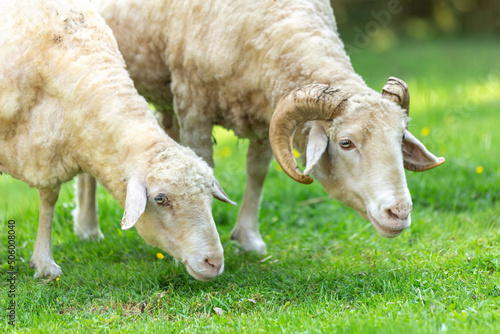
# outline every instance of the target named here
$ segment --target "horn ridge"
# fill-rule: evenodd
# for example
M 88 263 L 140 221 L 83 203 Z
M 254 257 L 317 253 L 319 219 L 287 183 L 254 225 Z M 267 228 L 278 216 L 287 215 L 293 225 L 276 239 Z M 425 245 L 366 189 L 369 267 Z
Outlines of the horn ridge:
M 345 108 L 348 95 L 340 89 L 324 84 L 313 84 L 300 87 L 283 96 L 278 103 L 272 116 L 269 133 L 271 146 L 276 159 L 283 170 L 293 179 L 298 182 L 305 184 L 309 184 L 313 182 L 312 178 L 302 173 L 295 160 L 293 153 L 293 139 L 296 131 L 299 126 L 307 121 L 320 120 L 326 120 L 330 121 L 339 116 Z
M 409 111 L 410 97 L 407 84 L 402 80 L 395 77 L 389 77 L 388 81 L 384 86 L 382 90 L 382 96 L 396 103 L 406 110 L 406 114 L 409 115 Z

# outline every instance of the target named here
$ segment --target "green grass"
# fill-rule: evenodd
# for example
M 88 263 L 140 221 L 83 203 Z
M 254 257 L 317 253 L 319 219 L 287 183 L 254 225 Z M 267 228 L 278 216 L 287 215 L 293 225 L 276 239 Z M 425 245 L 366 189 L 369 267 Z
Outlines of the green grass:
M 412 96 L 410 129 L 433 152 L 448 159 L 443 166 L 425 173 L 406 173 L 414 204 L 411 227 L 395 240 L 383 239 L 353 211 L 328 198 L 318 183 L 306 186 L 293 182 L 272 163 L 265 187 L 261 216 L 261 230 L 268 247 L 269 258 L 242 251 L 228 239 L 239 209 L 214 201 L 213 210 L 225 252 L 225 273 L 214 281 L 200 282 L 190 277 L 182 265 L 178 266 L 168 257 L 160 261 L 155 255 L 159 250 L 146 245 L 134 230 L 122 232 L 119 227 L 122 210 L 101 187 L 98 194 L 100 221 L 106 239 L 96 243 L 82 242 L 72 234 L 73 183 L 64 185 L 57 207 L 53 235 L 54 258 L 64 272 L 59 281 L 34 280 L 28 265 L 36 235 L 38 200 L 36 191 L 6 175 L 0 176 L 0 239 L 0 266 L 4 278 L 6 269 L 7 219 L 15 219 L 17 249 L 20 260 L 17 265 L 17 331 L 22 332 L 153 332 L 190 333 L 194 332 L 393 333 L 495 333 L 500 331 L 500 154 L 497 146 L 500 142 L 500 41 L 486 39 L 446 40 L 425 43 L 407 42 L 383 54 L 367 50 L 351 57 L 354 65 L 372 87 L 380 89 L 390 74 L 404 79 L 409 85 Z M 244 186 L 244 160 L 247 143 L 218 128 L 216 154 L 216 175 L 232 198 L 241 203 Z M 8 300 L 6 286 L 2 277 L 0 307 L 5 310 Z M 1 310 L 0 332 L 14 330 L 6 322 Z M 305 205 L 301 202 L 313 198 L 326 199 L 315 204 Z M 215 313 L 214 306 L 223 309 L 222 316 Z

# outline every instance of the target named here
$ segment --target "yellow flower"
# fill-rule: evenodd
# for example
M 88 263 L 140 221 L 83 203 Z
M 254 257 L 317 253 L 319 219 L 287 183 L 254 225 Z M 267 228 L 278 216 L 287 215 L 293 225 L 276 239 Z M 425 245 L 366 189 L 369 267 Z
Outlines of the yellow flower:
M 294 157 L 297 158 L 300 156 L 300 153 L 294 149 L 293 148 Z
M 221 151 L 221 155 L 225 157 L 230 157 L 232 154 L 232 150 L 229 146 L 225 146 Z
M 424 127 L 421 131 L 422 136 L 424 136 L 424 137 L 428 135 L 430 133 L 430 129 L 428 127 Z
M 59 281 L 60 280 L 58 276 L 56 279 L 56 281 Z
M 482 166 L 478 166 L 475 170 L 476 173 L 479 174 L 483 173 L 484 169 Z
M 161 253 L 157 253 L 156 255 L 159 260 L 160 258 L 160 260 L 164 258 L 164 255 Z

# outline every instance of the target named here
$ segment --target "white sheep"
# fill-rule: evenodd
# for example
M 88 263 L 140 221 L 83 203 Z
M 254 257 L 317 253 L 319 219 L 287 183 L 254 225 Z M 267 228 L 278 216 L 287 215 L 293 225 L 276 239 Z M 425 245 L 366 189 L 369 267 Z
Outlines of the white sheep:
M 197 0 L 187 1 L 92 0 L 113 31 L 130 73 L 140 93 L 165 111 L 167 124 L 172 124 L 172 112 L 163 107 L 170 103 L 173 95 L 173 107 L 179 120 L 181 141 L 192 148 L 212 165 L 212 126 L 218 124 L 234 131 L 237 136 L 250 139 L 247 161 L 247 183 L 242 206 L 232 237 L 245 249 L 265 253 L 266 249 L 259 232 L 258 215 L 263 184 L 273 152 L 286 173 L 299 182 L 310 183 L 312 172 L 329 195 L 354 209 L 364 218 L 371 221 L 379 233 L 386 237 L 394 237 L 410 225 L 411 199 L 406 183 L 403 165 L 411 170 L 426 170 L 443 163 L 445 159 L 435 157 L 407 130 L 409 97 L 406 84 L 398 79 L 390 79 L 382 95 L 369 88 L 353 68 L 338 34 L 332 9 L 328 0 L 263 0 L 249 1 Z M 292 141 L 306 160 L 306 176 L 298 169 L 292 153 Z
M 8 0 L 2 2 L 2 13 L 0 17 L 0 127 L 0 170 L 37 188 L 40 195 L 39 227 L 30 266 L 37 268 L 35 276 L 58 276 L 62 272 L 52 257 L 51 234 L 54 211 L 61 184 L 72 179 L 77 173 L 86 172 L 96 177 L 125 210 L 121 229 L 128 229 L 134 226 L 145 241 L 169 253 L 184 263 L 190 275 L 201 280 L 209 279 L 223 272 L 223 251 L 211 212 L 212 196 L 231 203 L 214 177 L 212 169 L 190 149 L 182 147 L 165 134 L 150 111 L 147 103 L 137 92 L 128 74 L 111 31 L 87 1 L 33 0 Z

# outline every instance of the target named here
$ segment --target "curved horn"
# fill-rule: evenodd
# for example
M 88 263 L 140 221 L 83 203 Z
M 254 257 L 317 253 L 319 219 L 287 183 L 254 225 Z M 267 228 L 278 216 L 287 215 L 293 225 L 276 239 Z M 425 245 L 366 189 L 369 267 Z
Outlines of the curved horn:
M 406 114 L 409 115 L 409 109 L 410 97 L 407 84 L 402 80 L 394 77 L 390 77 L 385 85 L 382 90 L 382 96 L 396 103 L 406 110 Z
M 281 98 L 276 107 L 271 120 L 270 129 L 270 143 L 276 159 L 283 170 L 293 179 L 298 182 L 305 184 L 309 184 L 313 182 L 312 178 L 303 174 L 297 165 L 293 152 L 293 139 L 298 126 L 308 121 L 319 120 L 332 120 L 341 114 L 345 108 L 348 95 L 340 90 L 324 84 L 314 84 L 301 87 L 287 94 Z

